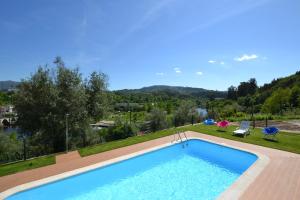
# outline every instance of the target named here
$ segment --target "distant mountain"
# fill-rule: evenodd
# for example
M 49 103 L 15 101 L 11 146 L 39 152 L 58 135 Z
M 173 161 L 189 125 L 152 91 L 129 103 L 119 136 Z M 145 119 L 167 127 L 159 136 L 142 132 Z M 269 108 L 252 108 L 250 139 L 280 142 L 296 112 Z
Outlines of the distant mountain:
M 224 91 L 206 90 L 208 89 L 198 88 L 189 87 L 175 86 L 159 85 L 155 85 L 153 86 L 145 87 L 138 89 L 128 89 L 113 91 L 119 94 L 133 94 L 142 93 L 155 94 L 159 94 L 164 93 L 171 96 L 184 97 L 189 97 L 187 96 L 196 97 L 200 97 L 207 98 L 211 97 L 218 98 L 225 98 L 227 94 L 228 93 Z
M 16 88 L 19 83 L 19 82 L 9 80 L 7 81 L 0 81 L 0 91 L 5 91 L 12 90 L 16 89 Z

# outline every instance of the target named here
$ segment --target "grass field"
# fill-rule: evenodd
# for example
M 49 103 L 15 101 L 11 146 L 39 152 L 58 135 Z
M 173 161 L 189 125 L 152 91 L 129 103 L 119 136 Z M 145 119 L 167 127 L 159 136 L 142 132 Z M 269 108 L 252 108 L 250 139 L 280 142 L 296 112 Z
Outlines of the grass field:
M 281 132 L 277 135 L 277 141 L 271 141 L 264 139 L 260 129 L 251 129 L 251 134 L 245 138 L 231 135 L 234 129 L 235 131 L 236 126 L 230 126 L 224 131 L 218 131 L 218 128 L 216 126 L 194 125 L 195 126 L 187 126 L 179 128 L 172 128 L 165 130 L 160 131 L 142 136 L 136 136 L 125 139 L 87 147 L 79 149 L 80 156 L 86 156 L 110 150 L 127 146 L 151 140 L 170 135 L 174 134 L 177 131 L 186 131 L 188 130 L 206 134 L 229 139 L 247 143 L 249 143 L 267 147 L 296 153 L 300 154 L 300 134 Z M 56 163 L 54 156 L 48 156 L 34 159 L 26 161 L 17 162 L 12 164 L 0 165 L 0 176 L 11 174 L 26 170 L 40 167 Z
M 10 164 L 6 164 L 0 165 L 0 176 L 8 175 L 27 170 L 42 167 L 48 165 L 54 164 L 55 162 L 55 156 L 44 156 L 46 157 L 41 157 L 29 160 L 23 161 L 18 162 Z

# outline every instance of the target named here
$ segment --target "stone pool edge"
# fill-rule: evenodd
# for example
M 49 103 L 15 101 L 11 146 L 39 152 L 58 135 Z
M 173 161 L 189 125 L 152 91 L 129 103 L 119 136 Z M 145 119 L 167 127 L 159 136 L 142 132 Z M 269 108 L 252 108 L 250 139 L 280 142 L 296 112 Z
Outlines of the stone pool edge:
M 159 145 L 139 151 L 114 158 L 84 167 L 73 170 L 52 176 L 38 180 L 19 185 L 6 190 L 0 193 L 0 199 L 4 199 L 17 193 L 43 185 L 63 179 L 99 168 L 132 158 L 134 157 L 170 146 L 177 142 L 168 142 L 163 144 Z M 220 195 L 217 199 L 238 199 L 245 192 L 248 187 L 268 164 L 269 160 L 267 156 L 252 150 L 242 148 L 232 145 L 220 142 L 217 142 L 210 139 L 202 138 L 199 134 L 199 137 L 191 136 L 187 134 L 188 139 L 195 139 L 204 141 L 243 151 L 254 154 L 259 158 L 233 183 L 233 184 L 222 193 Z

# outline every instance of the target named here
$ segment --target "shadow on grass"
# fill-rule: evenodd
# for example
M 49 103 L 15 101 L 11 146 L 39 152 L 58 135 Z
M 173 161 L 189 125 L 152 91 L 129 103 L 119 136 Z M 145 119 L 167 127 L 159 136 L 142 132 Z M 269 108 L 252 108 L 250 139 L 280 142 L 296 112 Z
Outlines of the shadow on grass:
M 236 134 L 231 135 L 238 138 L 246 138 L 244 135 Z
M 262 138 L 265 140 L 271 142 L 278 143 L 280 142 L 276 139 L 270 138 Z

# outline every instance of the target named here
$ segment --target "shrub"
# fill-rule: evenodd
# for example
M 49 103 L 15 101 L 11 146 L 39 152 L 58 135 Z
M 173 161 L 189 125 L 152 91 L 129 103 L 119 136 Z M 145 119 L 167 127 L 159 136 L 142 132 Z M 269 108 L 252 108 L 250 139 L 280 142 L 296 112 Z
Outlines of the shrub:
M 125 124 L 121 124 L 108 128 L 108 130 L 105 136 L 105 140 L 108 141 L 123 139 L 130 137 L 135 135 L 136 132 L 135 132 L 134 128 L 130 125 L 126 123 Z

